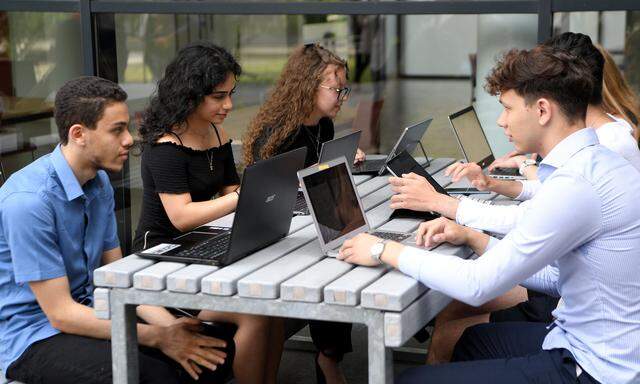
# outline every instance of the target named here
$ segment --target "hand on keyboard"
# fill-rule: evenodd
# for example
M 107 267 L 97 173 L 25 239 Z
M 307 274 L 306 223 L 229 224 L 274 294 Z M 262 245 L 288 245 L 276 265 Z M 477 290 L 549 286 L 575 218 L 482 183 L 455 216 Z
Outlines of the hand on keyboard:
M 467 228 L 456 223 L 448 219 L 440 217 L 441 218 L 420 224 L 416 234 L 416 243 L 418 246 L 433 247 L 444 242 L 447 242 L 456 245 L 464 244 L 468 241 Z

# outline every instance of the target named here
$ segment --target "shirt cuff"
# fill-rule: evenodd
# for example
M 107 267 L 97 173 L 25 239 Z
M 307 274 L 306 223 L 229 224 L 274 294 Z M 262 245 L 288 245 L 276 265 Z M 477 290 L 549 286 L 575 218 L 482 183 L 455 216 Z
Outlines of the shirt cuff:
M 424 261 L 425 257 L 431 257 L 428 255 L 429 251 L 407 246 L 405 246 L 403 250 L 398 257 L 398 269 L 402 272 L 412 277 L 417 280 L 419 280 L 421 266 Z
M 525 180 L 515 180 L 521 183 L 522 187 L 522 189 L 519 195 L 515 197 L 515 200 L 526 200 L 526 183 L 523 181 Z
M 486 247 L 485 252 L 492 248 L 500 242 L 500 240 L 492 236 L 489 236 L 489 242 L 488 242 Z
M 457 224 L 465 225 L 468 219 L 467 218 L 469 211 L 473 209 L 473 206 L 472 201 L 468 200 L 470 199 L 463 198 L 459 200 L 458 207 L 457 207 L 455 220 Z

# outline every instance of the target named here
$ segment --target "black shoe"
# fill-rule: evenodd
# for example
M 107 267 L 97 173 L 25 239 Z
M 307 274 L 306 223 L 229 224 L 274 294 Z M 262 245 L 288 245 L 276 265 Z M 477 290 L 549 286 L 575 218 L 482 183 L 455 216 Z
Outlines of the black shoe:
M 322 370 L 318 362 L 320 352 L 317 352 L 315 356 L 315 364 L 316 380 L 317 384 L 326 384 L 326 379 Z

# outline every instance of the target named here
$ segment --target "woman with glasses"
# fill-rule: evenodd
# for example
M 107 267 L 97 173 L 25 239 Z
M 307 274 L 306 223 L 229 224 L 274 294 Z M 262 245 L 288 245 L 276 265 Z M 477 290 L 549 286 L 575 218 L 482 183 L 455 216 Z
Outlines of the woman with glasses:
M 185 232 L 233 212 L 236 208 L 239 196 L 239 178 L 235 168 L 230 139 L 221 125 L 232 109 L 232 97 L 241 68 L 234 58 L 224 49 L 202 41 L 182 49 L 174 60 L 168 65 L 146 110 L 139 131 L 142 149 L 141 170 L 143 189 L 142 210 L 134 241 L 134 249 L 141 250 L 168 241 Z M 281 320 L 260 316 L 202 311 L 197 316 L 202 320 L 236 324 L 237 328 L 234 338 L 236 349 L 233 371 L 237 383 L 275 383 L 283 344 L 283 325 Z M 193 361 L 191 369 L 198 375 L 205 369 Z
M 333 121 L 351 91 L 347 86 L 347 62 L 318 44 L 307 44 L 294 50 L 287 62 L 276 84 L 250 125 L 247 134 L 243 139 L 244 151 L 244 160 L 247 165 L 297 148 L 307 147 L 305 167 L 318 162 L 320 149 L 323 142 L 333 139 L 334 133 Z M 310 326 L 311 335 L 315 345 L 319 352 L 316 358 L 316 374 L 319 382 L 344 383 L 345 379 L 338 365 L 345 353 L 351 351 L 351 324 L 311 321 Z M 355 162 L 364 160 L 364 153 L 358 149 Z
M 339 112 L 344 101 L 348 99 L 351 90 L 347 86 L 347 62 L 318 44 L 307 44 L 296 49 L 289 58 L 277 82 L 256 116 L 251 122 L 247 134 L 243 139 L 245 164 L 249 165 L 259 160 L 302 147 L 307 147 L 305 167 L 317 163 L 322 143 L 334 138 L 333 120 Z M 364 153 L 359 148 L 356 155 L 356 162 L 364 160 Z

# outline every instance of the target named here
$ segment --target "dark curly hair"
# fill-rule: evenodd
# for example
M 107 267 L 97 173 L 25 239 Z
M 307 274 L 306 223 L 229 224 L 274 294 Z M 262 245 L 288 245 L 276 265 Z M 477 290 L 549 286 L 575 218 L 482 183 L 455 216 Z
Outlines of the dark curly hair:
M 68 143 L 69 128 L 75 124 L 81 124 L 90 129 L 94 129 L 98 121 L 102 118 L 105 108 L 114 103 L 119 102 L 123 102 L 127 99 L 127 95 L 118 84 L 102 78 L 90 76 L 85 76 L 70 80 L 61 87 L 56 94 L 54 104 L 54 116 L 59 133 L 60 141 L 63 146 Z
M 216 86 L 224 82 L 229 74 L 233 74 L 237 78 L 241 73 L 241 67 L 232 55 L 223 48 L 208 42 L 196 42 L 182 49 L 175 58 L 167 67 L 163 78 L 158 81 L 157 89 L 144 113 L 139 129 L 139 133 L 143 143 L 154 143 L 162 136 L 171 131 L 175 127 L 182 127 L 189 115 L 193 113 L 202 102 L 206 96 L 211 94 Z

